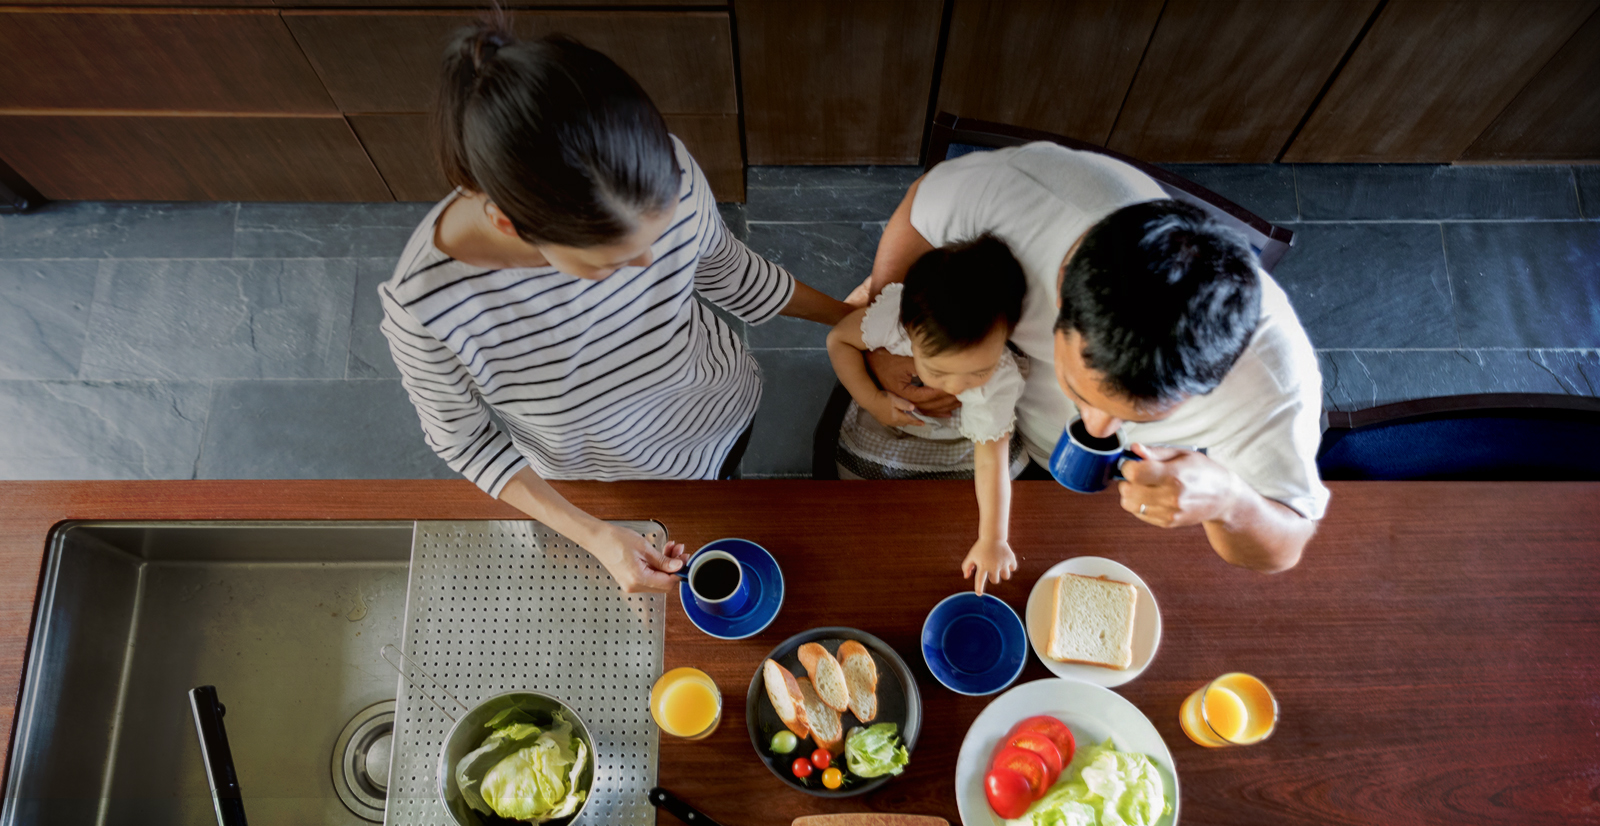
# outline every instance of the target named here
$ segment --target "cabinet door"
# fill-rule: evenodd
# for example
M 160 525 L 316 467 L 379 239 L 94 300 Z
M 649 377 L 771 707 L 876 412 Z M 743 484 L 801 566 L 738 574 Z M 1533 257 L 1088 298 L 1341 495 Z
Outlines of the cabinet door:
M 1294 130 L 1375 9 L 1378 0 L 1172 0 L 1167 3 L 1107 147 L 1150 162 L 1272 162 L 1279 156 Z
M 1163 0 L 952 0 L 954 6 L 939 89 L 938 108 L 956 115 L 1046 131 L 1101 145 L 1107 140 L 1163 6 Z
M 275 113 L 333 113 L 334 107 L 318 78 L 274 10 L 57 10 L 0 8 L 0 109 L 91 109 Z
M 1448 162 L 1456 160 L 1600 5 L 1596 0 L 1390 0 L 1283 158 L 1293 162 Z
M 529 37 L 558 32 L 568 34 L 611 57 L 640 83 L 663 113 L 730 114 L 738 112 L 733 73 L 731 34 L 727 14 L 720 12 L 517 12 L 512 19 L 516 34 Z M 442 54 L 454 31 L 476 19 L 468 12 L 293 12 L 285 12 L 283 17 L 340 108 L 345 113 L 422 112 L 430 110 Z
M 0 156 L 47 198 L 63 200 L 386 201 L 393 198 L 342 117 L 203 117 L 136 115 L 0 115 Z
M 934 70 L 942 11 L 941 0 L 736 0 L 734 10 L 738 28 L 748 161 L 753 164 L 909 164 L 918 162 Z
M 1462 159 L 1484 161 L 1507 160 L 1535 160 L 1560 161 L 1600 159 L 1600 12 L 1596 12 L 1467 150 Z

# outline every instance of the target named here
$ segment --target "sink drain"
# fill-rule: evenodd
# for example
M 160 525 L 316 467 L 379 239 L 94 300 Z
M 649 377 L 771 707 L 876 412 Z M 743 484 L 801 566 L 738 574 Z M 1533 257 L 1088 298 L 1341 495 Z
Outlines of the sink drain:
M 332 753 L 332 777 L 335 790 L 346 807 L 357 816 L 372 822 L 382 822 L 387 793 L 396 701 L 388 700 L 371 705 L 357 713 L 344 728 L 337 740 Z

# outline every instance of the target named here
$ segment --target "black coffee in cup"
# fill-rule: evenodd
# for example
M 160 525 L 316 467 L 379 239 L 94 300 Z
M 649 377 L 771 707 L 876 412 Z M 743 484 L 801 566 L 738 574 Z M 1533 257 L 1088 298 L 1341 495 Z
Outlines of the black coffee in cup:
M 693 591 L 704 599 L 713 601 L 723 599 L 731 595 L 738 586 L 741 574 L 737 562 L 724 558 L 716 558 L 705 561 L 694 570 L 690 584 Z
M 1121 449 L 1121 441 L 1114 435 L 1107 437 L 1096 437 L 1089 435 L 1082 419 L 1077 419 L 1071 423 L 1069 430 L 1072 440 L 1088 449 L 1101 452 L 1106 452 Z

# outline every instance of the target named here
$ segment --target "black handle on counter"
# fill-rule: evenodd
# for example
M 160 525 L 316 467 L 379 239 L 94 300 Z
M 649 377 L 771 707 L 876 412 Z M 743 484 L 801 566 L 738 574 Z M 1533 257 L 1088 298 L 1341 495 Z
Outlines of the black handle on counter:
M 215 687 L 209 685 L 192 688 L 188 694 L 210 789 L 219 826 L 247 826 L 240 788 L 223 722 L 225 708 L 218 699 Z
M 656 807 L 666 811 L 685 823 L 694 826 L 721 826 L 716 821 L 697 810 L 661 787 L 655 787 L 650 790 L 648 794 L 649 801 Z

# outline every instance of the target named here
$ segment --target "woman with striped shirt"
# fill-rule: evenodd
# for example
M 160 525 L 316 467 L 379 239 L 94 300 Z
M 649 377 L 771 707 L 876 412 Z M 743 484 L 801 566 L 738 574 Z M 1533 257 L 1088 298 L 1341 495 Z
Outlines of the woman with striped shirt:
M 601 561 L 626 591 L 665 590 L 683 563 L 681 544 L 657 553 L 642 536 L 591 517 L 565 500 L 545 479 L 715 479 L 738 460 L 760 399 L 757 364 L 734 332 L 695 298 L 697 294 L 754 325 L 780 314 L 833 324 L 850 310 L 753 253 L 726 231 L 705 177 L 637 83 L 608 58 L 567 38 L 516 41 L 501 28 L 486 24 L 460 33 L 446 54 L 436 114 L 441 161 L 456 190 L 430 212 L 413 235 L 392 278 L 380 287 L 384 332 L 430 446 L 452 467 L 486 491 L 577 542 Z

